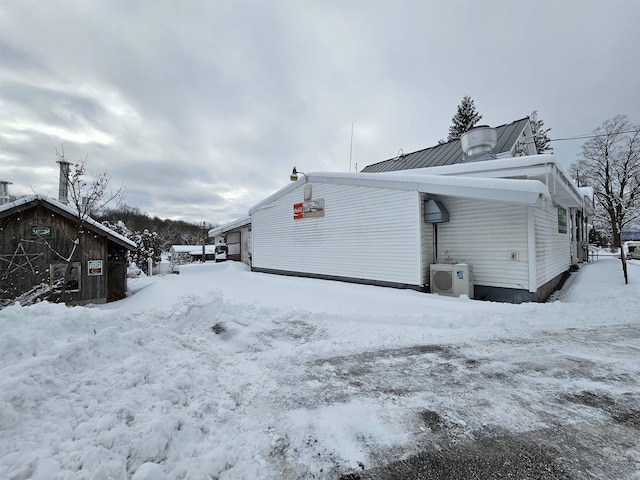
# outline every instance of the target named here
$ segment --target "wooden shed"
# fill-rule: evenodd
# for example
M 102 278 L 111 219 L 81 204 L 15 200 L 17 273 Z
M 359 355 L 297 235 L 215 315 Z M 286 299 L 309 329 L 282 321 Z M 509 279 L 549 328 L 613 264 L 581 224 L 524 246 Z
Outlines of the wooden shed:
M 31 294 L 50 301 L 63 301 L 69 305 L 111 302 L 125 297 L 127 288 L 127 253 L 136 248 L 135 243 L 88 217 L 81 215 L 73 208 L 44 196 L 36 195 L 22 198 L 0 206 L 0 302 L 7 303 L 23 295 Z M 60 286 L 67 275 L 66 287 Z

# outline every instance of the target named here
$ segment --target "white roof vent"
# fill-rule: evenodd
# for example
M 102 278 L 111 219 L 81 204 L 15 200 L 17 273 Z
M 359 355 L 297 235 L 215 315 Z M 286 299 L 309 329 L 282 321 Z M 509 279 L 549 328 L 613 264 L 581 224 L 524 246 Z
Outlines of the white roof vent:
M 497 129 L 484 125 L 482 126 L 477 126 L 466 132 L 461 137 L 461 143 L 463 151 L 468 157 L 476 155 L 490 152 L 497 143 Z

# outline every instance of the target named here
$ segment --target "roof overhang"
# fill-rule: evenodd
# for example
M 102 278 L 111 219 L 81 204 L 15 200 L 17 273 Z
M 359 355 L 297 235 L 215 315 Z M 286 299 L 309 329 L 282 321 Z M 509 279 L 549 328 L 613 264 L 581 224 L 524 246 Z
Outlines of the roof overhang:
M 229 231 L 246 226 L 251 224 L 251 219 L 248 215 L 227 224 L 219 226 L 208 231 L 208 236 L 211 238 L 221 235 Z
M 553 200 L 567 207 L 585 207 L 585 195 L 557 163 L 555 156 L 548 154 L 543 155 L 534 155 L 482 161 L 444 166 L 418 169 L 402 172 L 388 172 L 392 174 L 400 174 L 408 172 L 450 176 L 504 178 L 531 180 L 538 180 L 547 186 Z
M 79 221 L 79 214 L 77 210 L 62 203 L 42 195 L 32 195 L 30 196 L 22 197 L 12 202 L 0 205 L 0 218 L 2 218 L 34 207 L 38 205 L 42 205 L 72 221 Z M 129 250 L 133 250 L 137 248 L 136 243 L 96 221 L 90 217 L 84 216 L 82 219 L 83 224 L 92 230 L 102 234 L 115 243 Z
M 311 173 L 306 175 L 306 179 L 288 185 L 256 205 L 249 210 L 250 215 L 272 203 L 279 198 L 306 182 L 315 183 L 358 186 L 364 187 L 415 191 L 440 197 L 454 197 L 530 205 L 535 205 L 544 200 L 550 198 L 549 191 L 543 183 L 537 180 L 519 180 L 499 178 L 490 178 L 463 176 L 431 175 L 423 173 L 411 173 L 403 172 L 365 173 Z

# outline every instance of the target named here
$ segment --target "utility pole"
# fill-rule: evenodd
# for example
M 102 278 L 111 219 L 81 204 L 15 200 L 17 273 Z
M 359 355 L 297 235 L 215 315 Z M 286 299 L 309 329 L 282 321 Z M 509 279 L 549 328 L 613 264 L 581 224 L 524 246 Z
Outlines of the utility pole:
M 202 263 L 205 263 L 206 261 L 206 255 L 205 246 L 206 242 L 205 227 L 205 223 L 203 220 L 202 227 Z

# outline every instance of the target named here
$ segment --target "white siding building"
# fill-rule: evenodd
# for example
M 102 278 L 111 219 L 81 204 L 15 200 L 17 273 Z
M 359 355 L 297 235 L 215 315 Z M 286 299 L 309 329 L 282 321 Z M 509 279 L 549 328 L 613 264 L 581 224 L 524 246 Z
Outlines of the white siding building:
M 472 266 L 476 298 L 521 302 L 546 298 L 573 263 L 571 243 L 578 241 L 572 237 L 571 215 L 583 209 L 585 201 L 577 188 L 562 175 L 550 156 L 532 156 L 506 160 L 494 160 L 436 168 L 370 174 L 364 173 L 312 173 L 284 188 L 251 209 L 253 269 L 257 271 L 429 290 L 429 267 L 435 263 L 463 263 Z M 448 215 L 442 221 L 425 219 L 425 207 L 428 200 L 437 200 Z
M 510 302 L 545 301 L 571 269 L 586 258 L 587 220 L 593 212 L 593 199 L 587 190 L 576 187 L 557 165 L 553 155 L 535 155 L 507 157 L 516 144 L 531 144 L 528 118 L 493 129 L 482 127 L 465 135 L 463 139 L 375 164 L 363 173 L 310 173 L 283 188 L 255 206 L 250 211 L 252 270 L 261 272 L 312 277 L 428 291 L 444 291 L 441 287 L 431 283 L 431 272 L 446 271 L 449 265 L 457 265 L 452 271 L 473 279 L 469 294 L 475 298 Z
M 232 222 L 209 230 L 208 236 L 214 239 L 214 243 L 226 243 L 228 249 L 226 258 L 229 260 L 240 261 L 251 266 L 251 218 L 247 216 Z

